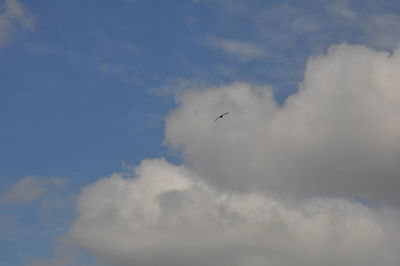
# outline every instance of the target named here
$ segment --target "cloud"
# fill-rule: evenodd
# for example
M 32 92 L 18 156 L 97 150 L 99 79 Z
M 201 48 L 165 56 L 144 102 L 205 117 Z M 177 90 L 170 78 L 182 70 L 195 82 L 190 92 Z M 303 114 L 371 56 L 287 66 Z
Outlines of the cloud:
M 34 31 L 35 27 L 36 18 L 21 4 L 16 0 L 5 0 L 3 6 L 0 7 L 0 49 L 8 44 L 9 44 L 13 37 L 19 33 L 27 31 Z
M 28 176 L 13 184 L 6 192 L 2 194 L 0 198 L 0 202 L 7 203 L 30 203 L 44 196 L 49 190 L 54 189 L 59 190 L 65 188 L 67 184 L 67 180 L 62 178 L 54 177 L 44 177 Z
M 227 17 L 231 24 L 239 21 L 243 24 L 253 25 L 257 40 L 261 40 L 268 45 L 270 54 L 290 54 L 290 58 L 294 52 L 296 56 L 303 53 L 307 57 L 310 53 L 320 52 L 332 44 L 345 41 L 360 44 L 364 44 L 379 49 L 392 50 L 398 46 L 400 41 L 399 33 L 400 29 L 399 22 L 400 16 L 394 10 L 394 5 L 389 1 L 376 3 L 376 1 L 363 0 L 363 8 L 359 8 L 357 1 L 344 1 L 304 2 L 283 2 L 275 3 L 259 1 L 249 1 L 203 0 L 199 2 L 210 3 L 226 15 L 220 20 L 226 22 Z M 303 47 L 301 51 L 297 49 L 300 43 Z
M 135 265 L 170 265 L 251 266 L 264 265 L 351 266 L 399 265 L 400 257 L 398 253 L 400 220 L 399 204 L 400 167 L 397 162 L 400 155 L 400 90 L 400 48 L 391 53 L 373 50 L 363 46 L 339 45 L 332 47 L 324 54 L 310 58 L 299 90 L 280 105 L 274 98 L 271 87 L 237 83 L 224 86 L 185 91 L 178 95 L 178 106 L 166 119 L 165 143 L 182 154 L 183 163 L 180 167 L 161 159 L 146 159 L 131 173 L 116 173 L 84 188 L 78 200 L 77 215 L 67 236 L 72 241 L 92 254 L 98 262 L 116 266 Z M 215 117 L 226 111 L 231 113 L 215 123 Z
M 225 53 L 231 56 L 235 57 L 239 60 L 245 62 L 265 58 L 269 56 L 268 52 L 265 48 L 255 44 L 248 42 L 244 42 L 232 40 L 217 38 L 208 38 L 207 41 L 208 45 L 214 48 L 222 50 Z
M 155 266 L 204 265 L 216 266 L 257 265 L 354 265 L 396 265 L 399 260 L 397 249 L 399 243 L 397 231 L 389 225 L 389 221 L 398 228 L 399 224 L 399 217 L 374 210 L 358 203 L 339 199 L 314 199 L 295 205 L 287 205 L 262 194 L 252 193 L 241 194 L 231 193 L 223 193 L 205 184 L 195 174 L 184 167 L 173 166 L 162 159 L 144 160 L 136 170 L 136 174 L 126 178 L 117 173 L 108 178 L 104 178 L 84 189 L 78 204 L 78 217 L 74 222 L 69 236 L 94 254 L 99 261 L 108 265 L 151 265 Z
M 76 245 L 68 245 L 69 242 L 65 238 L 55 239 L 69 230 L 69 223 L 73 217 L 73 207 L 75 203 L 75 195 L 73 190 L 68 189 L 69 179 L 56 177 L 48 177 L 28 176 L 10 185 L 8 189 L 1 190 L 0 199 L 0 232 L 2 248 L 2 253 L 5 260 L 0 260 L 0 264 L 5 264 L 6 259 L 24 252 L 24 256 L 15 259 L 13 264 L 23 263 L 23 265 L 34 265 L 38 266 L 51 265 L 71 265 L 72 261 L 78 258 L 79 251 Z M 48 257 L 40 250 L 46 250 L 46 247 L 51 247 L 52 243 L 56 245 L 51 249 L 49 255 L 52 251 L 57 253 L 54 259 L 37 259 L 43 256 Z
M 194 170 L 213 184 L 221 188 L 245 191 L 256 189 L 266 190 L 272 193 L 301 197 L 306 196 L 359 197 L 375 203 L 400 203 L 400 197 L 395 188 L 400 186 L 400 167 L 397 162 L 400 155 L 400 145 L 398 141 L 400 134 L 400 92 L 397 87 L 400 82 L 400 49 L 395 50 L 393 54 L 371 50 L 362 46 L 339 45 L 331 48 L 326 54 L 311 58 L 307 65 L 304 80 L 300 85 L 299 91 L 288 98 L 283 106 L 279 106 L 274 99 L 270 88 L 255 87 L 247 84 L 236 84 L 199 91 L 190 91 L 180 97 L 178 108 L 169 115 L 166 124 L 166 143 L 182 153 L 185 165 Z M 212 122 L 215 116 L 228 110 L 231 115 L 218 123 Z
M 400 45 L 400 16 L 396 14 L 375 14 L 377 15 L 372 15 L 366 18 L 367 23 L 363 24 L 362 28 L 364 35 L 365 42 L 369 43 L 375 47 L 386 49 L 392 49 Z
M 349 7 L 346 1 L 335 1 L 337 2 L 333 2 L 333 4 L 327 6 L 327 10 L 330 15 L 331 15 L 339 21 L 344 21 L 348 22 L 353 23 L 359 19 L 359 15 L 353 10 Z
M 358 12 L 350 7 L 347 2 L 335 2 L 335 3 L 327 7 L 328 14 L 332 16 L 333 22 L 343 26 L 348 30 L 355 32 L 358 37 L 358 42 L 380 49 L 392 50 L 400 44 L 400 25 L 399 27 L 400 17 L 397 13 L 383 12 L 378 12 L 374 10 L 376 12 Z
M 62 237 L 57 239 L 55 245 L 55 249 L 56 255 L 52 258 L 36 258 L 27 263 L 28 266 L 68 266 L 75 265 L 73 266 L 83 265 L 88 266 L 93 264 L 84 263 L 79 262 L 79 259 L 83 257 L 81 250 L 79 250 L 77 246 L 68 239 L 68 237 Z

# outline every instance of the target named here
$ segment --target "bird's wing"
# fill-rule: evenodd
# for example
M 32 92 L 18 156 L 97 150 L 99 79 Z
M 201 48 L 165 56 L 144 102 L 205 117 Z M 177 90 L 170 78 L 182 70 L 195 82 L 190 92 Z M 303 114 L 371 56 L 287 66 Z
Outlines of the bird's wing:
M 221 118 L 229 113 L 230 112 L 226 112 L 226 113 L 220 115 L 213 121 L 215 121 Z

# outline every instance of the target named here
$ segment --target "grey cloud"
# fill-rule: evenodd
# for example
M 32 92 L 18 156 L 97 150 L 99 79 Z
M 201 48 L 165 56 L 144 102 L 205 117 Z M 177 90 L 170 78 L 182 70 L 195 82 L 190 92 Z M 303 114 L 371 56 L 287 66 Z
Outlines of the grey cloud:
M 160 266 L 208 265 L 213 266 L 302 265 L 313 266 L 322 265 L 337 266 L 341 265 L 366 266 L 384 265 L 395 266 L 400 259 L 397 252 L 399 219 L 397 211 L 390 214 L 372 209 L 359 203 L 338 199 L 312 199 L 293 205 L 278 201 L 263 194 L 251 193 L 223 193 L 206 184 L 190 170 L 172 165 L 161 159 L 145 160 L 137 169 L 135 174 L 125 177 L 117 173 L 84 189 L 78 204 L 78 218 L 74 221 L 69 236 L 83 247 L 92 252 L 100 263 L 117 266 L 134 265 L 143 266 L 147 265 Z
M 354 198 L 359 197 L 374 204 L 399 203 L 400 198 L 396 188 L 400 186 L 400 167 L 398 163 L 400 148 L 398 140 L 400 136 L 400 94 L 398 88 L 400 81 L 400 50 L 395 50 L 393 54 L 375 51 L 361 46 L 340 45 L 332 47 L 327 54 L 311 58 L 308 63 L 303 81 L 298 92 L 290 96 L 283 106 L 278 106 L 272 96 L 271 89 L 253 87 L 247 84 L 236 84 L 199 91 L 186 92 L 180 99 L 180 106 L 168 118 L 166 124 L 166 142 L 173 148 L 181 152 L 186 166 L 190 167 L 210 182 L 222 189 L 243 191 L 266 190 L 276 195 L 289 195 L 294 197 L 325 196 Z M 218 123 L 214 123 L 213 118 L 218 114 L 229 110 L 230 116 Z
M 275 101 L 271 87 L 238 83 L 212 88 L 200 88 L 178 93 L 178 107 L 166 119 L 166 144 L 183 154 L 183 166 L 172 165 L 163 159 L 144 160 L 132 173 L 116 173 L 84 188 L 78 200 L 77 215 L 66 237 L 92 254 L 99 263 L 118 266 L 169 266 L 199 265 L 221 266 L 296 265 L 313 266 L 326 265 L 330 266 L 349 265 L 356 266 L 399 265 L 400 259 L 398 252 L 400 220 L 399 203 L 400 168 L 397 161 L 400 156 L 400 92 L 397 87 L 400 82 L 400 49 L 391 53 L 373 50 L 363 46 L 341 45 L 332 47 L 324 54 L 310 58 L 299 90 L 280 105 Z M 227 111 L 229 115 L 215 122 L 216 115 Z

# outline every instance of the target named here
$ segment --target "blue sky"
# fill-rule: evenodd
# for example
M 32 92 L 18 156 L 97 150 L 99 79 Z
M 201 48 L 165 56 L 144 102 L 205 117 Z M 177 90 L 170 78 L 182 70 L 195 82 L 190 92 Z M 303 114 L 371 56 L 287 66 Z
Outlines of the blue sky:
M 202 89 L 240 82 L 257 86 L 271 86 L 277 103 L 283 104 L 287 96 L 297 91 L 304 74 L 308 58 L 326 53 L 329 47 L 339 44 L 362 45 L 372 50 L 392 53 L 400 40 L 400 7 L 395 0 L 369 1 L 354 0 L 308 1 L 177 0 L 169 1 L 120 0 L 112 1 L 98 0 L 66 1 L 34 0 L 0 0 L 0 194 L 0 265 L 28 265 L 36 260 L 56 257 L 59 239 L 68 231 L 75 216 L 75 202 L 82 188 L 114 172 L 124 171 L 132 165 L 138 165 L 143 159 L 165 157 L 169 162 L 179 164 L 185 160 L 182 154 L 165 144 L 165 117 L 180 104 L 175 95 L 194 88 Z M 85 265 L 96 265 L 89 252 L 74 263 Z M 30 177 L 33 181 L 20 183 Z

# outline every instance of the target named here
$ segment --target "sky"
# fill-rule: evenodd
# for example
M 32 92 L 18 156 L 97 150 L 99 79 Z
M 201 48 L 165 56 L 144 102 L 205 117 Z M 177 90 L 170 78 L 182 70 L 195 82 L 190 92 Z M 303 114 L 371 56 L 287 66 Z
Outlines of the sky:
M 279 1 L 271 0 L 114 0 L 51 1 L 47 0 L 0 0 L 0 266 L 65 266 L 69 265 L 102 266 L 292 266 L 349 265 L 356 266 L 399 266 L 400 226 L 400 164 L 400 7 L 395 0 L 374 1 L 370 0 Z M 224 112 L 230 113 L 214 122 Z

